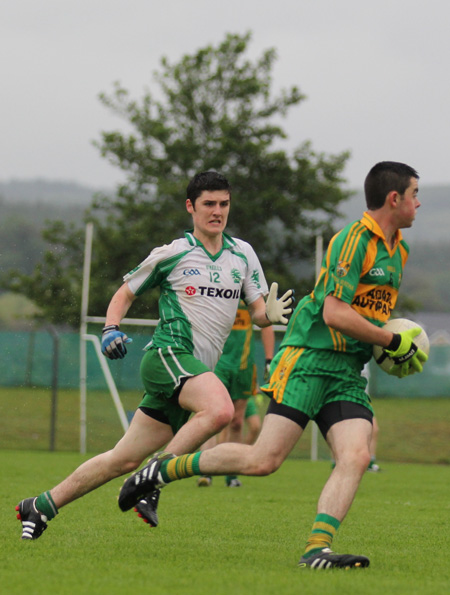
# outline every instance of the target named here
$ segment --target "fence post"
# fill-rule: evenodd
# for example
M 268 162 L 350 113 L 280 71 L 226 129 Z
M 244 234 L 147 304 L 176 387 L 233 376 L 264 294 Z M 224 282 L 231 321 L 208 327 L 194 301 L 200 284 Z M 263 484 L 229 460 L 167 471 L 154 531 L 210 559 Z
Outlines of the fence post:
M 29 333 L 29 338 L 27 354 L 27 362 L 25 376 L 25 386 L 31 386 L 32 381 L 33 363 L 34 352 L 35 340 L 35 331 L 34 329 Z
M 49 451 L 55 451 L 56 433 L 57 407 L 58 387 L 58 376 L 59 354 L 59 335 L 55 328 L 50 324 L 47 329 L 51 336 L 53 341 L 52 377 L 52 387 L 51 410 L 50 433 Z

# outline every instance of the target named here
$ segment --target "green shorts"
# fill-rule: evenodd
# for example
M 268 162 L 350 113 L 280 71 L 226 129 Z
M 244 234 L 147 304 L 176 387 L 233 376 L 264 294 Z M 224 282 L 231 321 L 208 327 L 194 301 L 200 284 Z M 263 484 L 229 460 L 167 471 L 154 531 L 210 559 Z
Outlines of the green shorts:
M 253 386 L 255 370 L 253 364 L 244 369 L 237 369 L 225 364 L 219 360 L 219 361 L 214 370 L 215 373 L 223 383 L 227 389 L 233 401 L 240 399 L 249 399 L 253 392 Z
M 184 382 L 189 378 L 210 371 L 208 367 L 184 349 L 175 347 L 166 347 L 164 348 L 152 348 L 146 352 L 141 362 L 140 372 L 145 391 L 143 398 L 139 406 L 143 411 L 152 417 L 170 425 L 174 434 L 187 422 L 191 412 L 181 408 L 178 402 L 178 396 Z
M 252 416 L 258 414 L 258 408 L 254 397 L 252 395 L 252 397 L 248 399 L 244 418 L 247 419 L 247 418 Z
M 271 364 L 271 375 L 270 382 L 260 389 L 278 403 L 291 407 L 305 414 L 311 419 L 315 419 L 324 405 L 339 401 L 350 401 L 366 407 L 373 415 L 373 410 L 370 404 L 370 398 L 366 391 L 367 379 L 361 376 L 363 365 L 359 358 L 345 353 L 288 346 L 278 352 Z

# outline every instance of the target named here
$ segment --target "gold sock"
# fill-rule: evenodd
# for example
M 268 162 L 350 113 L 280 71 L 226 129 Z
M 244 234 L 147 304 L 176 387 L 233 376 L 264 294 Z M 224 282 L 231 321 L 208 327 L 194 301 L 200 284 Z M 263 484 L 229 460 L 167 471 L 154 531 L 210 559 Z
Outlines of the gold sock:
M 198 461 L 201 453 L 197 452 L 198 453 L 183 455 L 164 461 L 161 467 L 161 473 L 164 481 L 172 481 L 189 477 L 200 474 Z
M 308 557 L 324 548 L 330 548 L 334 537 L 340 525 L 340 521 L 330 515 L 324 514 L 318 514 L 316 518 L 306 545 L 304 555 Z

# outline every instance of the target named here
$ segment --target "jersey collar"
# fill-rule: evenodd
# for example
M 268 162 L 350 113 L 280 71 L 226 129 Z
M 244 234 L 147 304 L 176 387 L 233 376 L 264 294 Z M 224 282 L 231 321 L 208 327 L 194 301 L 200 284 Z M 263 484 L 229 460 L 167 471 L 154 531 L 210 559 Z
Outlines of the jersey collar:
M 209 257 L 214 261 L 218 259 L 224 250 L 228 250 L 233 251 L 237 245 L 234 239 L 230 236 L 228 234 L 222 233 L 222 247 L 220 251 L 215 255 L 211 255 L 208 251 L 204 246 L 202 242 L 193 235 L 193 229 L 185 231 L 185 237 L 191 246 L 196 247 L 201 247 Z
M 232 250 L 236 246 L 236 242 L 232 237 L 225 233 L 222 233 L 222 249 L 228 249 Z M 193 228 L 184 232 L 185 237 L 190 245 L 204 247 L 201 241 L 196 238 L 193 234 Z
M 386 244 L 386 240 L 385 235 L 378 224 L 366 210 L 363 215 L 361 222 L 363 224 L 373 233 L 377 235 L 384 240 Z M 397 245 L 403 238 L 402 234 L 400 229 L 397 229 L 395 236 L 395 245 Z

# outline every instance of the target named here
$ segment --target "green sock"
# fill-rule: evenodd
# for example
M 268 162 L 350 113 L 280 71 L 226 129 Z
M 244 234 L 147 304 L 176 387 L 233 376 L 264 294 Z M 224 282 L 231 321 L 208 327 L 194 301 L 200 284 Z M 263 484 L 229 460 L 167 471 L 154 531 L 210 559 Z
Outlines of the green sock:
M 317 553 L 324 548 L 331 548 L 332 541 L 340 525 L 340 521 L 337 519 L 329 515 L 321 513 L 317 515 L 307 542 L 305 550 L 304 557 L 307 558 Z
M 41 512 L 46 516 L 48 520 L 52 520 L 58 513 L 58 510 L 53 500 L 49 491 L 47 491 L 38 496 L 35 503 L 37 509 Z
M 199 459 L 202 452 L 196 452 L 198 453 L 182 455 L 168 460 L 164 460 L 161 464 L 160 471 L 162 479 L 165 483 L 169 483 L 172 481 L 202 474 L 199 467 Z

